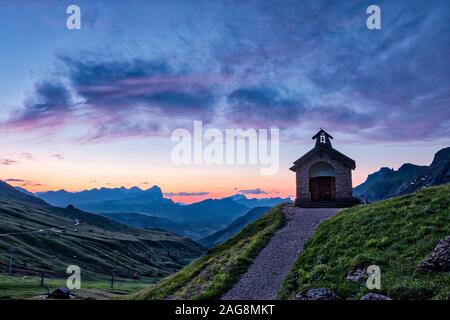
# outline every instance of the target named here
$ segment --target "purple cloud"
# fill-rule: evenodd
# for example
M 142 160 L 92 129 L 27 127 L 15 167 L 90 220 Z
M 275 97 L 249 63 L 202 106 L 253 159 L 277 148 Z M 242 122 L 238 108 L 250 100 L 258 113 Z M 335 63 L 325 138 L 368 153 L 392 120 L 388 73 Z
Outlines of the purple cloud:
M 26 181 L 22 179 L 10 178 L 5 180 L 7 182 L 24 182 Z
M 202 196 L 207 195 L 210 193 L 208 192 L 178 192 L 176 193 L 170 192 L 168 193 L 164 193 L 164 196 L 172 197 L 173 196 Z
M 26 159 L 29 160 L 33 160 L 35 158 L 34 155 L 28 152 L 24 152 L 26 153 L 21 153 L 21 156 Z
M 0 165 L 13 165 L 19 163 L 15 160 L 11 159 L 0 159 Z
M 46 185 L 35 181 L 29 180 L 30 181 L 26 181 L 22 184 L 20 185 L 23 187 L 30 186 L 34 187 L 39 186 L 44 186 Z
M 203 85 L 201 79 L 181 71 L 175 71 L 164 61 L 158 61 L 137 59 L 117 61 L 90 61 L 80 60 L 65 56 L 60 58 L 69 70 L 69 78 L 78 94 L 85 99 L 87 104 L 101 108 L 105 108 L 111 111 L 141 104 L 146 108 L 159 113 L 171 115 L 178 112 L 205 112 L 212 103 L 213 98 L 208 88 Z
M 177 119 L 189 118 L 196 119 L 213 114 L 215 97 L 208 84 L 225 81 L 220 77 L 212 77 L 202 74 L 193 74 L 171 68 L 167 62 L 137 59 L 112 61 L 92 60 L 82 60 L 67 56 L 59 56 L 60 75 L 58 79 L 47 79 L 36 84 L 34 92 L 25 101 L 24 108 L 13 114 L 7 125 L 11 128 L 19 130 L 29 130 L 34 128 L 49 129 L 65 125 L 68 120 L 86 125 L 90 130 L 88 136 L 81 139 L 92 141 L 97 141 L 105 138 L 116 138 L 143 135 L 157 135 L 163 132 L 165 126 L 174 126 Z
M 275 126 L 282 127 L 297 125 L 299 121 L 299 117 L 303 114 L 305 110 L 301 100 L 283 96 L 279 89 L 272 88 L 267 86 L 260 86 L 258 87 L 246 87 L 240 88 L 232 92 L 228 97 L 228 102 L 230 109 L 226 117 L 232 122 L 241 125 L 262 128 Z
M 383 11 L 383 30 L 369 31 L 365 25 L 367 2 L 349 0 L 343 4 L 326 1 L 289 1 L 283 4 L 269 0 L 251 2 L 230 7 L 221 2 L 203 8 L 205 13 L 199 18 L 197 10 L 187 5 L 181 10 L 176 6 L 157 11 L 168 13 L 154 28 L 155 34 L 174 36 L 151 37 L 151 48 L 127 57 L 108 42 L 133 51 L 133 43 L 146 43 L 149 31 L 138 23 L 164 4 L 140 5 L 136 12 L 129 8 L 136 19 L 132 24 L 133 33 L 127 34 L 126 28 L 120 28 L 132 41 L 124 44 L 113 35 L 107 41 L 109 53 L 80 51 L 69 55 L 58 54 L 57 72 L 38 81 L 20 109 L 15 111 L 4 127 L 29 132 L 35 129 L 50 131 L 73 123 L 86 127 L 88 134 L 80 138 L 83 143 L 131 137 L 165 135 L 174 127 L 191 127 L 193 120 L 202 120 L 218 126 L 266 128 L 276 126 L 291 132 L 322 126 L 331 131 L 357 135 L 358 139 L 373 141 L 404 141 L 429 140 L 450 136 L 450 72 L 450 43 L 448 39 L 450 32 L 450 5 L 448 1 L 438 1 L 432 6 L 422 1 L 380 1 Z M 97 16 L 98 10 L 93 4 L 91 20 L 92 27 L 117 16 L 104 14 Z M 111 12 L 129 12 L 111 3 Z
M 56 153 L 58 154 L 53 154 L 50 156 L 58 160 L 64 160 L 65 157 L 61 154 L 60 154 Z
M 254 195 L 263 194 L 267 194 L 269 193 L 265 191 L 260 189 L 261 188 L 257 188 L 255 189 L 239 190 L 238 192 L 242 194 L 250 194 Z
M 15 112 L 9 121 L 5 124 L 8 128 L 18 130 L 31 130 L 37 127 L 45 127 L 43 128 L 55 127 L 63 125 L 70 111 L 73 107 L 73 103 L 71 100 L 71 95 L 68 88 L 58 81 L 46 80 L 35 84 L 34 92 L 25 100 L 24 108 Z

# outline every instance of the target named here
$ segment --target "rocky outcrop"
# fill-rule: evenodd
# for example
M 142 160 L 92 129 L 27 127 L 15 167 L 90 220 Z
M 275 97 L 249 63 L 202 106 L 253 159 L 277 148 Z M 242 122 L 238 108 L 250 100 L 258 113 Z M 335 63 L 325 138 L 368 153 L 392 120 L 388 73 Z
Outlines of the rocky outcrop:
M 366 181 L 353 189 L 353 195 L 364 201 L 370 202 L 415 192 L 423 188 L 448 183 L 450 183 L 450 146 L 437 152 L 430 166 L 420 166 L 408 163 L 403 164 L 398 170 L 386 168 L 382 168 L 378 171 L 369 175 Z
M 362 282 L 365 280 L 366 276 L 366 272 L 362 269 L 355 269 L 357 270 L 352 270 L 347 273 L 346 280 L 356 282 Z
M 450 271 L 450 236 L 448 236 L 441 240 L 440 240 L 436 247 L 426 259 L 427 260 L 423 261 L 419 267 L 419 270 L 427 272 L 436 271 Z
M 314 288 L 309 290 L 308 290 L 306 294 L 302 295 L 302 294 L 297 295 L 294 300 L 338 300 L 341 298 L 335 294 L 331 289 L 325 288 Z
M 360 298 L 360 300 L 392 300 L 392 299 L 386 296 L 380 294 L 374 293 L 369 293 Z

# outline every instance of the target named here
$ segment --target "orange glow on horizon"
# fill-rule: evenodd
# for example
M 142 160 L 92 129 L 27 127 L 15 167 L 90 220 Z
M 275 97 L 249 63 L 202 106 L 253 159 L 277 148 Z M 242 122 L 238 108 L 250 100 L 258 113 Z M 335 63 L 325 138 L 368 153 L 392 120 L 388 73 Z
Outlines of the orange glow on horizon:
M 172 184 L 165 184 L 163 180 L 154 183 L 130 181 L 125 183 L 117 181 L 111 182 L 104 182 L 93 180 L 86 182 L 71 179 L 69 183 L 60 184 L 54 182 L 61 179 L 55 179 L 48 175 L 48 180 L 36 180 L 20 179 L 21 181 L 6 181 L 10 184 L 16 187 L 21 187 L 33 193 L 38 192 L 55 191 L 63 189 L 69 192 L 77 192 L 85 190 L 105 188 L 118 188 L 123 187 L 130 188 L 136 186 L 144 190 L 150 188 L 154 185 L 158 185 L 162 189 L 163 193 L 173 193 L 174 195 L 165 195 L 165 197 L 171 199 L 175 202 L 190 204 L 208 199 L 218 199 L 238 194 L 241 189 L 258 188 L 266 190 L 260 183 L 265 180 L 258 177 L 249 181 L 249 179 L 233 180 L 233 185 L 240 186 L 246 186 L 241 188 L 231 188 L 229 182 L 222 184 L 209 182 L 208 184 L 202 183 L 197 184 L 187 183 L 180 184 L 172 181 Z M 246 194 L 246 198 L 260 198 L 279 197 L 284 198 L 289 197 L 293 198 L 295 194 L 295 174 L 284 176 L 270 183 L 270 191 L 262 194 Z M 365 181 L 368 173 L 356 170 L 353 174 L 353 185 L 354 187 Z M 209 192 L 204 195 L 176 195 L 178 193 L 187 192 Z

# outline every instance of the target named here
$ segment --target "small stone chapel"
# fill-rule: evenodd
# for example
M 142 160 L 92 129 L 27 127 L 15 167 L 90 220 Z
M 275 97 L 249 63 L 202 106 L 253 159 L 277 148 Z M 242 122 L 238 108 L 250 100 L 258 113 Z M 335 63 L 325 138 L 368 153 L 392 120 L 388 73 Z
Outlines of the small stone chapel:
M 302 207 L 340 207 L 349 206 L 353 204 L 352 189 L 352 172 L 356 167 L 355 161 L 333 148 L 331 142 L 332 136 L 322 129 L 311 138 L 316 140 L 314 148 L 298 159 L 290 169 L 296 173 L 296 194 L 295 205 Z

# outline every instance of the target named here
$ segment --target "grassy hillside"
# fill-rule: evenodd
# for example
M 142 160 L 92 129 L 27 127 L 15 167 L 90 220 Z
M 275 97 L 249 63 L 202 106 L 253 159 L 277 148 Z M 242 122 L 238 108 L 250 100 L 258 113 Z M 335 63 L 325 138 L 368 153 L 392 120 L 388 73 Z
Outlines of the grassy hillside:
M 416 271 L 419 265 L 434 248 L 439 240 L 450 234 L 450 184 L 429 188 L 416 193 L 368 205 L 361 205 L 345 210 L 323 223 L 306 245 L 304 251 L 295 264 L 284 284 L 280 296 L 284 298 L 292 298 L 298 293 L 305 293 L 309 288 L 326 287 L 332 289 L 342 298 L 358 299 L 369 291 L 364 284 L 346 280 L 347 271 L 366 267 L 373 264 L 381 268 L 381 293 L 395 299 L 450 299 L 450 274 L 443 272 L 424 273 Z
M 238 233 L 240 231 L 246 226 L 260 217 L 265 213 L 271 209 L 270 207 L 256 207 L 251 209 L 245 214 L 236 219 L 226 227 L 218 231 L 207 237 L 198 240 L 198 242 L 205 246 L 210 248 L 215 246 L 227 240 Z
M 159 229 L 164 230 L 181 235 L 183 235 L 183 227 L 170 220 L 170 219 L 152 216 L 136 213 L 98 213 L 98 214 L 123 224 L 140 228 L 151 229 Z
M 113 259 L 113 252 L 117 250 L 117 263 L 116 272 L 119 276 L 131 278 L 136 272 L 141 276 L 157 279 L 168 275 L 178 270 L 203 253 L 204 248 L 191 240 L 164 231 L 139 229 L 123 225 L 100 216 L 74 209 L 55 208 L 41 201 L 36 201 L 28 196 L 24 197 L 20 194 L 14 194 L 7 185 L 3 183 L 0 195 L 0 268 L 2 273 L 8 269 L 9 250 L 11 246 L 15 247 L 13 270 L 15 274 L 36 274 L 44 270 L 49 277 L 65 275 L 66 267 L 73 264 L 80 266 L 84 279 L 95 278 L 100 275 L 110 275 L 112 271 Z
M 209 251 L 206 255 L 181 270 L 177 273 L 146 289 L 131 297 L 135 299 L 211 299 L 218 298 L 222 295 L 236 283 L 241 275 L 247 270 L 253 260 L 259 252 L 268 242 L 274 233 L 284 225 L 284 217 L 280 207 L 276 207 L 263 216 L 263 217 L 249 225 L 233 238 Z

